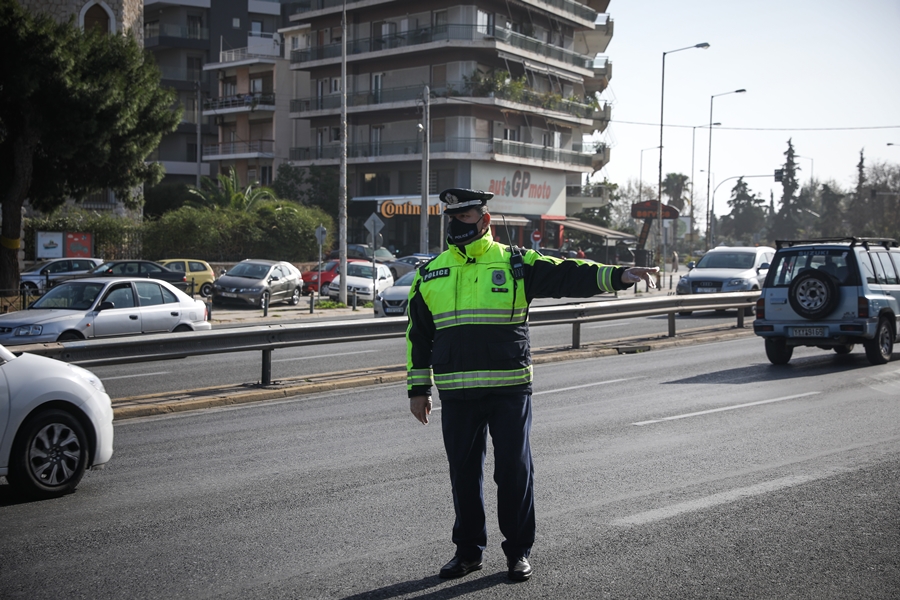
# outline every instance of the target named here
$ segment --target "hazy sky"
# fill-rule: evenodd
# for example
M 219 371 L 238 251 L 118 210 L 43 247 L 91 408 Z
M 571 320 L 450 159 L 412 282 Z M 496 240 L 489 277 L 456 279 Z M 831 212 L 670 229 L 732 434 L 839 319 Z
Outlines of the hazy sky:
M 659 132 L 662 53 L 707 41 L 711 48 L 680 51 L 666 55 L 663 173 L 678 172 L 691 177 L 692 127 L 709 123 L 711 96 L 745 87 L 747 93 L 716 96 L 712 121 L 723 123 L 712 132 L 712 160 L 713 186 L 736 175 L 767 175 L 771 177 L 746 179 L 750 189 L 768 200 L 773 189 L 777 206 L 782 188 L 770 175 L 783 164 L 789 137 L 799 155 L 800 181 L 807 182 L 811 173 L 819 182 L 835 181 L 845 189 L 853 189 L 860 149 L 864 149 L 866 165 L 873 161 L 900 163 L 900 0 L 857 0 L 853 2 L 826 0 L 611 0 L 608 11 L 614 22 L 614 35 L 606 53 L 613 64 L 612 79 L 602 98 L 612 103 L 612 122 L 602 138 L 611 146 L 611 162 L 591 180 L 606 178 L 621 185 L 639 176 L 643 151 L 643 181 L 653 186 L 657 185 Z M 708 128 L 695 129 L 694 176 L 698 209 L 705 204 L 708 151 Z M 725 214 L 734 180 L 722 183 L 715 195 L 715 214 Z

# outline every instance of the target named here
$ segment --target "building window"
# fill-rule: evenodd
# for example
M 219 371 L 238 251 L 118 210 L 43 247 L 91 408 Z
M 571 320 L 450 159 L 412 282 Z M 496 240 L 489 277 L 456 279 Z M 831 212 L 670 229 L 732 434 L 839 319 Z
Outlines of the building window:
M 188 37 L 191 39 L 202 39 L 202 16 L 198 15 L 187 15 L 188 27 Z
M 186 57 L 187 65 L 187 81 L 198 81 L 202 79 L 203 71 L 202 72 L 203 64 L 203 59 L 200 57 L 193 57 L 190 56 Z
M 263 29 L 263 24 L 261 21 L 257 21 L 253 20 L 255 21 L 251 21 L 251 35 L 258 36 L 262 33 Z
M 476 17 L 476 28 L 477 32 L 486 35 L 494 35 L 494 15 L 481 10 L 477 10 Z
M 110 21 L 109 16 L 100 5 L 96 4 L 88 9 L 84 16 L 84 31 L 98 31 L 102 33 L 110 33 Z
M 339 127 L 332 127 L 331 130 L 331 141 L 340 141 L 341 137 L 341 128 Z
M 390 176 L 386 173 L 366 173 L 362 175 L 361 184 L 361 196 L 380 196 L 390 194 Z
M 235 29 L 240 29 L 241 25 L 240 18 L 233 18 L 232 21 L 232 27 Z
M 196 143 L 188 143 L 186 151 L 186 162 L 197 162 L 197 147 Z
M 264 165 L 259 167 L 259 185 L 270 185 L 274 179 L 272 179 L 273 167 L 270 165 Z
M 340 43 L 342 39 L 342 31 L 341 27 L 333 27 L 331 30 L 331 43 Z
M 331 93 L 339 93 L 341 90 L 341 78 L 332 78 L 330 81 L 330 89 Z
M 224 97 L 232 97 L 237 95 L 236 82 L 232 80 L 233 81 L 224 81 L 222 85 L 222 92 Z
M 383 125 L 370 126 L 370 156 L 381 156 L 381 144 L 383 128 Z
M 290 39 L 291 49 L 292 51 L 297 50 L 299 49 L 300 43 L 300 37 L 298 36 L 292 36 Z
M 250 81 L 250 94 L 261 94 L 263 91 L 263 78 L 251 78 Z
M 502 139 L 509 141 L 519 141 L 519 133 L 518 129 L 503 128 L 503 135 Z

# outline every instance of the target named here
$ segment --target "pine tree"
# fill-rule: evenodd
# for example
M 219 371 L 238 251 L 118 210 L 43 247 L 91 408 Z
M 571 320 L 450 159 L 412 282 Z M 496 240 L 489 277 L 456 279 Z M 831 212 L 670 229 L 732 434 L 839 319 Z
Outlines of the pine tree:
M 791 139 L 788 139 L 788 148 L 785 153 L 786 160 L 783 166 L 781 204 L 775 216 L 773 234 L 776 239 L 792 239 L 796 237 L 799 230 L 801 221 L 800 214 L 800 208 L 797 204 L 797 199 L 796 195 L 799 188 L 796 176 L 797 170 L 795 159 L 796 155 Z

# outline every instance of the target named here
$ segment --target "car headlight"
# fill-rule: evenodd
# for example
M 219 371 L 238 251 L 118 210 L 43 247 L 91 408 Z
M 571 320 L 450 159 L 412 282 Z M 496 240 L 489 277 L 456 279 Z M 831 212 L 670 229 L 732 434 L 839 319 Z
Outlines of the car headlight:
M 361 287 L 360 290 L 361 293 L 366 294 L 370 294 L 373 292 L 373 288 L 371 287 Z
M 747 280 L 743 279 L 733 279 L 728 282 L 728 286 L 733 287 L 743 286 L 747 284 Z
M 72 370 L 74 374 L 75 374 L 87 381 L 96 389 L 101 392 L 105 393 L 105 389 L 102 382 L 95 374 L 88 370 L 74 364 L 66 363 L 66 366 Z
M 253 287 L 249 288 L 242 288 L 240 291 L 244 293 L 257 293 L 262 291 L 264 289 L 261 287 Z
M 42 325 L 24 325 L 16 328 L 14 332 L 14 336 L 27 336 L 40 335 L 42 332 Z
M 315 274 L 310 277 L 310 281 L 318 281 L 318 276 L 319 275 Z
M 677 283 L 676 288 L 679 289 L 689 289 L 690 285 L 688 278 L 684 277 L 682 277 Z

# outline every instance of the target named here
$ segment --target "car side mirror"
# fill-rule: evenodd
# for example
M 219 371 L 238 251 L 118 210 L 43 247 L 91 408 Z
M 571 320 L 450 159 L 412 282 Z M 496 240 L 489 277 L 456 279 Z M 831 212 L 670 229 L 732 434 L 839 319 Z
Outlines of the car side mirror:
M 115 308 L 115 304 L 113 302 L 109 301 L 104 301 L 96 309 L 98 312 L 101 311 Z
M 695 261 L 689 261 L 686 266 L 687 266 L 688 270 L 692 270 L 696 265 Z
M 277 276 L 273 276 L 268 280 L 271 282 L 276 282 L 280 280 L 281 279 Z
M 766 262 L 764 262 L 758 267 L 757 272 L 763 271 L 764 270 L 768 270 L 770 267 L 770 263 Z

